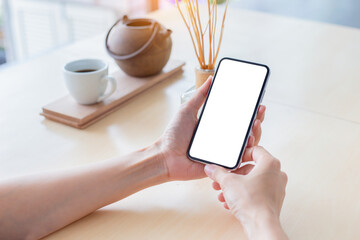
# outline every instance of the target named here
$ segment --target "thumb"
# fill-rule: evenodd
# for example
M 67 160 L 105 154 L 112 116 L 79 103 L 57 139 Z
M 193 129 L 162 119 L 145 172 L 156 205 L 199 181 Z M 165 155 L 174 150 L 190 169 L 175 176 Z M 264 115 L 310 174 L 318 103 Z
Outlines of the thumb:
M 208 177 L 217 182 L 221 185 L 223 184 L 224 179 L 227 174 L 229 174 L 226 169 L 223 168 L 219 166 L 213 165 L 211 165 L 207 164 L 204 169 L 205 172 Z
M 194 96 L 190 99 L 188 103 L 194 111 L 195 112 L 197 112 L 201 106 L 203 104 L 209 90 L 212 80 L 212 76 L 209 76 L 209 77 L 205 83 L 198 89 L 196 91 Z

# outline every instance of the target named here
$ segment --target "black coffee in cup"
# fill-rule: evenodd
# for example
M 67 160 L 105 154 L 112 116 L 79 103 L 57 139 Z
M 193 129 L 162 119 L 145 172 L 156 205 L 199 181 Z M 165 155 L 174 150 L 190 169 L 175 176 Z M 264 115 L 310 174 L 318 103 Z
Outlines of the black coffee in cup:
M 76 70 L 75 72 L 80 73 L 84 73 L 93 72 L 97 70 L 95 69 L 84 69 L 80 70 Z

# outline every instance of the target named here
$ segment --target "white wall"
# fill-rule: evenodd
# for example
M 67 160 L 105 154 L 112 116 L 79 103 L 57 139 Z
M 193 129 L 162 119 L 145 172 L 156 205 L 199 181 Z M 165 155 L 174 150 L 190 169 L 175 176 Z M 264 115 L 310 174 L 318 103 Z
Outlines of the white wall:
M 74 3 L 69 1 L 25 0 L 10 0 L 10 35 L 11 42 L 9 47 L 12 51 L 12 61 L 20 61 L 43 53 L 60 46 L 106 32 L 121 13 L 116 9 L 94 5 L 96 3 Z

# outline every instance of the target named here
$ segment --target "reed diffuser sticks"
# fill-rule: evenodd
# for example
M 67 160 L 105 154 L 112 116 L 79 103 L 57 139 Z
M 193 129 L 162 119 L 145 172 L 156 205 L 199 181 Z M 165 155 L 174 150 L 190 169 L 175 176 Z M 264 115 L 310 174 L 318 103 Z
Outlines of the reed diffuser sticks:
M 179 3 L 179 0 L 176 0 L 176 4 L 182 18 L 190 35 L 195 52 L 197 58 L 201 69 L 214 69 L 221 45 L 226 15 L 227 14 L 228 0 L 226 0 L 226 5 L 223 16 L 220 34 L 217 44 L 216 43 L 217 15 L 217 0 L 207 0 L 207 6 L 208 20 L 206 25 L 203 30 L 200 17 L 199 4 L 199 0 L 183 0 L 183 4 L 185 7 L 185 11 L 182 10 Z M 206 64 L 206 58 L 204 50 L 206 40 L 208 34 L 208 45 L 209 49 L 208 56 L 208 60 Z

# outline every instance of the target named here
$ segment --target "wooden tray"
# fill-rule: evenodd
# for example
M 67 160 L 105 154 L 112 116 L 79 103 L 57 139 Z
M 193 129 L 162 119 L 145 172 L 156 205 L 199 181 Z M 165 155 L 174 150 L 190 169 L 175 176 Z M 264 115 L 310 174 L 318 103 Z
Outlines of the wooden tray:
M 175 60 L 170 60 L 159 75 L 143 78 L 136 78 L 127 75 L 120 70 L 111 75 L 117 80 L 117 90 L 111 96 L 100 103 L 92 105 L 80 105 L 69 95 L 63 97 L 43 107 L 41 115 L 48 119 L 80 129 L 83 129 L 98 121 L 113 112 L 116 111 L 121 104 L 159 82 L 166 80 L 171 75 L 180 71 L 185 63 L 183 61 Z

